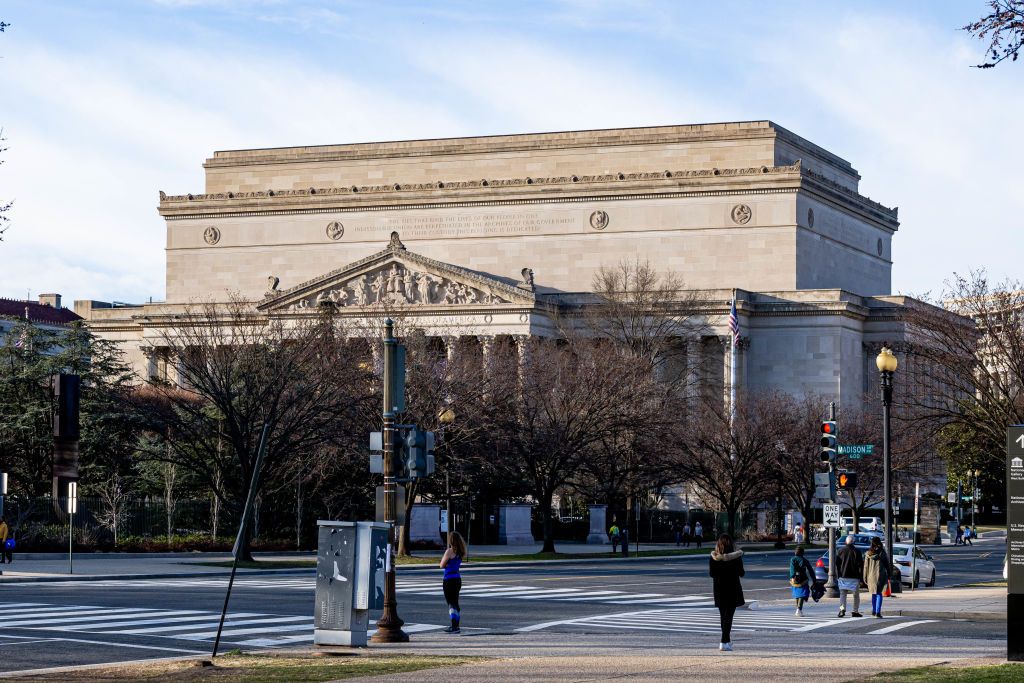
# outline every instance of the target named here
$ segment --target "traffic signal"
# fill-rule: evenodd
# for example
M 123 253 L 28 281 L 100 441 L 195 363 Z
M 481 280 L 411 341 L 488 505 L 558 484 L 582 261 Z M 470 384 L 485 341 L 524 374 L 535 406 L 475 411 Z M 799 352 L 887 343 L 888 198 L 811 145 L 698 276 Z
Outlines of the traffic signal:
M 852 491 L 856 489 L 857 483 L 857 476 L 856 472 L 842 471 L 836 475 L 836 486 L 837 490 L 848 491 Z
M 821 447 L 820 458 L 821 462 L 829 463 L 835 461 L 838 445 L 837 438 L 838 434 L 837 423 L 834 421 L 825 421 L 821 423 L 821 438 L 820 443 Z
M 404 477 L 411 479 L 424 477 L 434 472 L 434 433 L 413 427 L 405 432 L 399 443 L 400 449 L 399 461 L 404 466 Z

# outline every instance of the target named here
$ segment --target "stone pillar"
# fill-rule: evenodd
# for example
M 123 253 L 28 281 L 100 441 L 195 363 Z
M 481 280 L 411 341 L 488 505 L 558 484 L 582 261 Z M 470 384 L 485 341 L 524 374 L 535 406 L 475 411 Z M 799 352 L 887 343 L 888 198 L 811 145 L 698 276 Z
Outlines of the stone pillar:
M 461 338 L 457 336 L 445 336 L 441 338 L 445 347 L 447 361 L 450 363 L 453 362 L 458 351 L 458 346 Z
M 383 376 L 383 367 L 384 363 L 383 350 L 381 343 L 379 341 L 371 339 L 369 344 L 372 355 L 373 373 L 378 376 Z
M 532 519 L 532 504 L 502 504 L 498 506 L 499 517 L 498 543 L 505 545 L 531 545 L 535 543 L 531 527 Z
M 150 346 L 144 346 L 140 348 L 146 360 L 146 369 L 145 380 L 150 381 L 158 377 L 158 355 L 156 349 Z
M 590 520 L 590 527 L 587 539 L 587 544 L 608 544 L 609 540 L 607 534 L 607 505 L 588 505 Z
M 701 386 L 703 379 L 701 375 L 702 363 L 702 345 L 699 339 L 688 341 L 686 348 L 686 387 L 687 402 L 688 406 L 691 411 L 696 410 L 700 396 Z
M 482 366 L 485 371 L 490 369 L 491 362 L 493 357 L 494 345 L 495 337 L 492 335 L 484 335 L 476 337 L 481 348 L 482 360 Z
M 723 404 L 727 409 L 731 408 L 730 403 L 730 394 L 732 382 L 731 363 L 731 336 L 726 335 L 717 337 L 722 350 L 722 396 Z

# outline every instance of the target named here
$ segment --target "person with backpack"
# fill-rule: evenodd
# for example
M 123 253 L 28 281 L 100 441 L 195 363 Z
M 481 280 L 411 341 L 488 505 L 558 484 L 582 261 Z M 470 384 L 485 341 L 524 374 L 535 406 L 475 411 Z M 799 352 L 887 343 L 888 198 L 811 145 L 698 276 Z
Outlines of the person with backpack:
M 458 532 L 453 531 L 449 533 L 448 546 L 442 558 L 439 566 L 444 570 L 442 585 L 444 597 L 449 608 L 450 626 L 445 629 L 445 633 L 460 634 L 460 625 L 461 615 L 459 601 L 459 596 L 462 584 L 460 570 L 462 561 L 467 557 L 467 548 L 464 540 Z
M 796 609 L 795 616 L 803 617 L 803 608 L 811 594 L 811 584 L 814 580 L 814 571 L 810 563 L 804 556 L 805 548 L 801 545 L 795 549 L 795 554 L 791 559 L 789 565 L 789 578 L 793 597 L 796 601 Z
M 964 531 L 963 527 L 958 524 L 956 530 L 956 535 L 954 545 L 964 545 Z
M 13 557 L 12 552 L 14 544 L 13 538 L 9 538 L 11 534 L 5 517 L 0 517 L 0 563 L 13 563 Z
M 613 517 L 613 523 L 608 532 L 610 540 L 613 546 L 613 554 L 617 553 L 617 548 L 621 538 L 621 531 L 617 524 L 616 519 Z
M 740 578 L 745 575 L 742 559 L 743 551 L 735 549 L 731 537 L 727 534 L 721 534 L 715 548 L 710 555 L 709 573 L 713 580 L 713 588 L 714 602 L 720 613 L 721 632 L 720 651 L 732 651 L 731 630 L 736 608 L 745 605 Z
M 965 528 L 963 537 L 965 545 L 969 545 L 973 546 L 973 543 L 971 539 L 975 537 L 975 533 L 969 525 Z

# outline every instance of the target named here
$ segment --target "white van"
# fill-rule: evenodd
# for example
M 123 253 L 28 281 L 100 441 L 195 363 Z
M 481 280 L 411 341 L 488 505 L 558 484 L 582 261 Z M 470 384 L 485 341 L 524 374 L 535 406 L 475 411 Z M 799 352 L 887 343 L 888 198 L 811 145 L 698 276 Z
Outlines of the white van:
M 884 526 L 884 520 L 879 517 L 859 517 L 859 532 L 878 531 L 882 531 Z M 847 532 L 853 531 L 853 517 L 843 517 L 841 520 L 841 528 L 845 528 Z

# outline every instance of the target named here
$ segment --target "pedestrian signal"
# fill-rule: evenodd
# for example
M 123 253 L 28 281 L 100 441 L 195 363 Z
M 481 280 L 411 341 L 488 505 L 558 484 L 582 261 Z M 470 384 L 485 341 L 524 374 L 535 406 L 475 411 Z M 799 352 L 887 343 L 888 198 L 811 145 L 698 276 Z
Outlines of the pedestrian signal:
M 825 421 L 821 423 L 821 438 L 820 443 L 821 447 L 820 460 L 827 463 L 835 461 L 838 445 L 837 438 L 838 430 L 836 421 Z
M 837 474 L 837 489 L 844 491 L 852 491 L 856 489 L 857 481 L 857 475 L 853 472 L 841 472 Z

